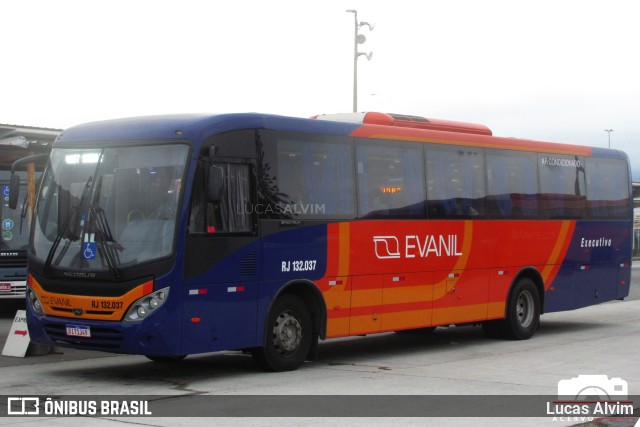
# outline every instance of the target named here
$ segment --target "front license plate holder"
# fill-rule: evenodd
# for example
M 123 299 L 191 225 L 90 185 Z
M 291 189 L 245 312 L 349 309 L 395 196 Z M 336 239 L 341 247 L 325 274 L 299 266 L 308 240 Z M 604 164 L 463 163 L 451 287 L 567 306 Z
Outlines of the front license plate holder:
M 79 325 L 73 325 L 67 324 L 66 327 L 66 335 L 68 336 L 81 337 L 90 338 L 91 336 L 91 331 L 89 326 Z

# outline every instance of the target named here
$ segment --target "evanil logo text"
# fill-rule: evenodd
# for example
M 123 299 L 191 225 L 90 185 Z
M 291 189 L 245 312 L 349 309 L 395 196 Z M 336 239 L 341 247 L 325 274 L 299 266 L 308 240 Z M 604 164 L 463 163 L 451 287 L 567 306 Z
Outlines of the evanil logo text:
M 453 233 L 448 235 L 407 235 L 403 237 L 393 236 L 388 235 L 384 236 L 373 236 L 374 247 L 376 256 L 379 259 L 420 258 L 435 257 L 458 257 L 463 255 L 458 246 L 458 236 Z

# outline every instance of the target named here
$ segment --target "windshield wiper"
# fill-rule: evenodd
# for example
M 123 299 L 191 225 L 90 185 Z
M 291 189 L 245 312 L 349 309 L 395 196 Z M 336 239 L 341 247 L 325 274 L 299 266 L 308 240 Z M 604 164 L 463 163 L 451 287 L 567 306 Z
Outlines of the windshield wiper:
M 97 239 L 96 240 L 99 244 L 100 251 L 103 255 L 112 274 L 115 279 L 120 278 L 120 272 L 117 266 L 120 264 L 119 256 L 117 252 L 123 248 L 114 240 L 103 209 L 97 206 L 89 208 L 89 216 L 91 219 L 91 225 L 89 229 L 95 229 Z
M 53 258 L 63 237 L 70 225 L 72 218 L 79 215 L 87 195 L 91 187 L 91 183 L 93 182 L 93 177 L 90 176 L 87 181 L 78 204 L 70 210 L 64 222 L 56 235 L 51 248 L 45 261 L 43 270 L 46 275 L 51 267 Z M 67 245 L 70 243 L 71 239 L 69 239 Z
M 102 181 L 101 177 L 93 194 L 88 213 L 88 230 L 94 229 L 98 238 L 97 240 L 100 244 L 101 251 L 114 278 L 116 279 L 120 278 L 120 272 L 117 266 L 121 263 L 117 252 L 123 248 L 114 240 L 107 218 L 104 211 L 99 205 L 99 196 L 101 192 Z

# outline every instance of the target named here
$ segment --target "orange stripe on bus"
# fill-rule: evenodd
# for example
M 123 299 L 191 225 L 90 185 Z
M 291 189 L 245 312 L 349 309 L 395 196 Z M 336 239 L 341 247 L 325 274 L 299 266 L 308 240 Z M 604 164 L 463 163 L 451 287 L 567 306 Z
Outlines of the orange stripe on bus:
M 433 310 L 434 318 L 441 319 L 438 325 L 446 325 L 458 323 L 465 323 L 486 320 L 487 318 L 487 304 L 476 304 L 472 305 L 453 307 L 437 308 Z
M 545 288 L 545 291 L 550 286 L 559 269 L 571 242 L 571 237 L 575 229 L 575 221 L 563 221 L 553 248 L 550 254 L 548 261 L 542 271 L 541 274 Z
M 497 302 L 489 302 L 487 309 L 487 319 L 497 319 L 504 318 L 506 314 L 506 301 L 499 301 Z
M 445 326 L 463 321 L 465 322 L 482 321 L 487 319 L 487 304 L 476 304 L 456 307 L 441 308 L 432 310 L 408 311 L 411 315 L 406 321 L 403 321 L 395 315 L 404 313 L 402 311 L 398 311 L 391 313 L 382 313 L 370 308 L 369 311 L 352 310 L 351 325 L 351 334 L 362 334 L 382 332 L 411 328 L 416 328 L 432 326 Z M 430 312 L 437 316 L 441 320 L 438 324 L 434 324 L 429 321 L 430 317 Z M 417 316 L 425 315 L 423 323 L 419 322 Z
M 463 272 L 466 266 L 471 253 L 471 247 L 473 239 L 473 221 L 467 220 L 464 225 L 464 234 L 462 252 L 462 256 L 459 257 L 455 265 L 451 271 L 461 270 Z M 459 281 L 463 274 L 454 274 L 454 277 L 449 277 L 449 275 L 439 282 L 435 283 L 433 299 L 436 300 L 444 297 L 447 293 L 445 284 L 455 285 Z
M 339 248 L 338 271 L 338 276 L 349 276 L 350 258 L 350 224 L 346 222 L 338 224 L 339 230 Z
M 339 265 L 339 223 L 327 224 L 327 265 L 325 273 L 325 277 L 331 277 L 336 276 L 338 271 Z
M 460 140 L 461 134 L 448 132 L 419 130 L 408 128 L 395 128 L 391 130 L 383 126 L 369 125 L 363 125 L 350 134 L 354 137 L 358 137 L 391 140 L 397 140 L 417 142 L 487 148 L 505 149 L 532 152 L 541 152 L 553 154 L 564 154 L 588 156 L 592 155 L 591 147 L 576 145 L 517 139 L 469 134 L 464 135 L 465 140 Z
M 116 297 L 92 296 L 82 296 L 54 293 L 45 291 L 35 279 L 31 276 L 30 285 L 31 289 L 36 293 L 42 305 L 45 314 L 53 316 L 81 319 L 108 320 L 116 321 L 121 320 L 132 303 L 136 300 L 153 291 L 153 281 L 146 282 L 136 287 L 122 296 Z M 80 315 L 75 314 L 73 310 L 83 310 Z

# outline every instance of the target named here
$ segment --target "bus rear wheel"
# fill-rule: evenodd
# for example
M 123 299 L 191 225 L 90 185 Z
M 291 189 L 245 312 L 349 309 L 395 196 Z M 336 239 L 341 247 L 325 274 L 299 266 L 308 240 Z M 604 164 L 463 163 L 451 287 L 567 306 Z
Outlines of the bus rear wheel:
M 312 320 L 307 307 L 299 298 L 293 295 L 284 295 L 276 300 L 269 314 L 267 329 L 267 335 L 264 346 L 252 350 L 252 355 L 257 364 L 264 370 L 273 371 L 288 371 L 295 370 L 304 363 L 312 344 Z
M 532 337 L 539 327 L 540 317 L 540 296 L 537 288 L 534 282 L 529 278 L 521 278 L 514 286 L 508 300 L 506 318 L 501 320 L 495 320 L 484 322 L 482 326 L 486 335 L 493 338 L 499 337 L 514 340 L 524 340 Z

